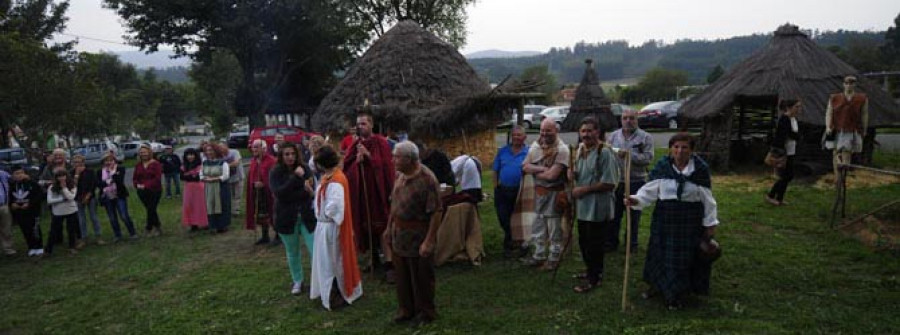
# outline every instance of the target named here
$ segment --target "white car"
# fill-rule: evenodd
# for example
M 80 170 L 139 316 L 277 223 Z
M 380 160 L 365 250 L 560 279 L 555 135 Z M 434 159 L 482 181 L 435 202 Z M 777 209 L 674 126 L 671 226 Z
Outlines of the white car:
M 164 151 L 165 145 L 161 143 L 157 142 L 150 142 L 151 151 L 155 154 L 161 153 Z
M 539 121 L 535 121 L 534 119 L 537 114 L 546 108 L 546 106 L 540 105 L 525 105 L 524 110 L 522 126 L 527 129 L 535 127 L 539 127 L 540 123 Z M 511 125 L 516 123 L 517 115 L 516 111 L 511 116 L 511 120 L 505 123 Z
M 141 145 L 147 143 L 143 141 L 132 141 L 130 142 L 126 142 L 121 145 L 121 150 L 126 158 L 133 158 L 137 156 L 139 149 Z
M 543 120 L 545 118 L 552 118 L 557 124 L 561 125 L 564 121 L 569 112 L 570 106 L 556 106 L 547 108 L 540 112 L 539 116 L 537 116 L 535 120 L 539 125 Z

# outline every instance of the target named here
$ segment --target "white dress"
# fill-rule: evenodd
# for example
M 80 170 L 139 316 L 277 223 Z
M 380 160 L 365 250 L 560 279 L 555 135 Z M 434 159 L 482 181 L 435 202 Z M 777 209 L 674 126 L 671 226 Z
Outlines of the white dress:
M 339 225 L 343 222 L 345 210 L 344 205 L 344 199 L 345 195 L 342 186 L 338 183 L 327 183 L 328 187 L 325 191 L 325 198 L 320 201 L 319 197 L 321 185 L 316 189 L 316 197 L 313 203 L 317 222 L 314 237 L 314 245 L 313 258 L 311 262 L 311 278 L 310 299 L 316 299 L 321 297 L 323 307 L 330 310 L 330 294 L 333 286 L 337 280 L 339 291 L 349 305 L 363 294 L 362 285 L 358 285 L 353 292 L 345 292 L 342 262 L 339 239 Z

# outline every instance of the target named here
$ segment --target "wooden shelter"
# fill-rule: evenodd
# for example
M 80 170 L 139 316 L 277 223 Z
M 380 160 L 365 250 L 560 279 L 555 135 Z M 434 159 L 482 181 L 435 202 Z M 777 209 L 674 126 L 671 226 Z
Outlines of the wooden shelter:
M 313 117 L 313 125 L 319 130 L 332 133 L 342 133 L 347 121 L 353 119 L 360 109 L 366 109 L 374 114 L 376 127 L 381 131 L 408 132 L 410 140 L 420 140 L 430 147 L 442 149 L 452 157 L 464 152 L 477 156 L 485 165 L 492 161 L 496 148 L 494 127 L 508 117 L 504 111 L 515 107 L 515 101 L 499 98 L 469 65 L 456 48 L 410 21 L 399 23 L 380 38 L 352 66 L 341 81 L 324 99 Z
M 822 149 L 820 143 L 824 125 L 827 102 L 830 94 L 841 92 L 843 79 L 846 75 L 857 75 L 860 80 L 856 90 L 869 95 L 869 130 L 864 142 L 863 162 L 870 162 L 876 128 L 900 125 L 900 108 L 879 86 L 868 81 L 855 69 L 812 41 L 794 25 L 786 24 L 777 29 L 769 44 L 732 68 L 714 83 L 685 103 L 679 111 L 680 125 L 685 121 L 702 122 L 702 133 L 696 150 L 705 156 L 714 169 L 728 169 L 730 164 L 761 164 L 769 146 L 778 114 L 777 105 L 780 99 L 799 99 L 803 105 L 803 110 L 799 117 L 802 139 L 798 145 L 797 165 L 809 173 L 821 173 L 831 170 L 831 152 Z
M 574 99 L 571 105 L 569 113 L 562 125 L 562 131 L 577 131 L 582 119 L 587 116 L 592 116 L 596 118 L 604 130 L 609 131 L 618 128 L 619 122 L 612 113 L 610 108 L 611 104 L 600 85 L 599 77 L 593 67 L 592 63 L 592 59 L 585 59 L 586 68 L 580 83 L 576 90 Z

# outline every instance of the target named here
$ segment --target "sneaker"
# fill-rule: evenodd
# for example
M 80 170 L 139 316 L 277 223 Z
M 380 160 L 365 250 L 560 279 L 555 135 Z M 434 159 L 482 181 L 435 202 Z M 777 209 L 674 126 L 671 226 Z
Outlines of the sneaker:
M 7 249 L 4 251 L 5 255 L 14 255 L 18 252 L 16 250 L 12 249 Z
M 107 243 L 102 239 L 98 237 L 95 241 L 95 244 L 99 246 L 106 245 Z
M 76 242 L 75 249 L 80 250 L 84 248 L 86 244 L 84 240 L 85 239 L 81 239 Z
M 294 282 L 292 286 L 291 293 L 292 295 L 297 296 L 301 294 L 302 292 L 302 282 Z

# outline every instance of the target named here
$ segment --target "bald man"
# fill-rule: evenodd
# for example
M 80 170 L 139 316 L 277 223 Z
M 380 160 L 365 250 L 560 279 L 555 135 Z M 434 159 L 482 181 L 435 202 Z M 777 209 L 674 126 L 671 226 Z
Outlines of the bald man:
M 535 187 L 535 209 L 536 215 L 532 228 L 531 242 L 535 247 L 532 256 L 522 261 L 529 266 L 543 266 L 543 270 L 551 271 L 558 267 L 562 248 L 562 215 L 565 209 L 557 205 L 556 198 L 561 192 L 565 192 L 566 176 L 565 172 L 568 167 L 570 154 L 568 146 L 558 137 L 559 127 L 552 118 L 547 118 L 541 123 L 539 139 L 533 142 L 523 163 L 522 169 L 524 173 L 533 175 Z

